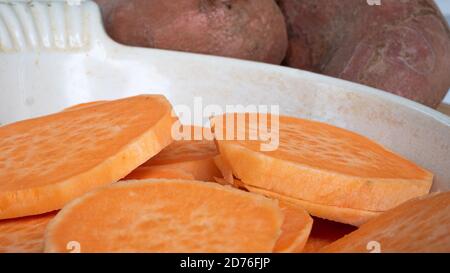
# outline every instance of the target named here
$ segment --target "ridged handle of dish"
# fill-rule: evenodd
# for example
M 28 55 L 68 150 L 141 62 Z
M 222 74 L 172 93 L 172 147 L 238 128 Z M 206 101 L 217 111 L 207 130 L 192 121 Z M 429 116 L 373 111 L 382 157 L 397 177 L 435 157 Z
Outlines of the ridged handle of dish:
M 104 32 L 102 28 L 100 12 L 98 8 L 92 1 L 70 0 L 0 0 L 0 52 L 14 52 L 50 50 L 84 50 L 90 47 L 93 41 L 103 36 Z

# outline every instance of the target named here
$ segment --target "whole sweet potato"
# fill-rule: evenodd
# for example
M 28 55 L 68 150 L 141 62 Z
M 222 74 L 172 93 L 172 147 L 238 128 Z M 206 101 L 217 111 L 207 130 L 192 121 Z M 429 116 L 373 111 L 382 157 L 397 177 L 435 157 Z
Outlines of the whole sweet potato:
M 380 6 L 367 4 L 376 1 L 358 0 L 277 0 L 285 16 L 288 30 L 289 46 L 285 63 L 289 66 L 305 69 L 361 83 L 388 91 L 422 103 L 435 108 L 442 100 L 450 86 L 450 31 L 448 25 L 435 4 L 433 0 L 380 0 Z
M 121 43 L 129 45 L 200 53 L 238 58 L 278 64 L 283 60 L 287 47 L 287 35 L 283 15 L 274 0 L 194 0 L 172 1 L 146 0 L 97 0 L 102 9 L 106 30 L 112 38 Z

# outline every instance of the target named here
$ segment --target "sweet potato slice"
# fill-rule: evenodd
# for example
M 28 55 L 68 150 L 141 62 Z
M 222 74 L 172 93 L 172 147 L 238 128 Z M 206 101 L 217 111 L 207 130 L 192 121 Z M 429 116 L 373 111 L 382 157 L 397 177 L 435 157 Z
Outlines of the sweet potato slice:
M 211 134 L 210 129 L 196 126 L 184 125 L 180 125 L 179 130 L 172 129 L 179 139 L 174 142 L 163 150 L 160 153 L 143 164 L 144 166 L 163 165 L 188 161 L 193 161 L 207 158 L 211 158 L 217 155 L 218 153 L 216 146 L 213 140 L 210 138 L 214 137 L 208 135 Z
M 356 230 L 356 227 L 340 223 L 319 218 L 314 218 L 312 229 L 309 237 L 303 250 L 303 252 L 312 253 L 319 252 L 319 250 L 328 245 L 336 241 L 346 235 Z
M 11 218 L 39 214 L 59 209 L 69 201 L 98 186 L 114 182 L 122 178 L 171 143 L 171 128 L 176 119 L 172 115 L 172 107 L 162 95 L 143 95 L 109 102 L 19 122 L 0 127 L 0 219 Z
M 178 169 L 190 174 L 197 180 L 206 181 L 214 181 L 214 177 L 220 176 L 220 172 L 217 168 L 212 157 L 211 158 L 207 158 L 195 160 L 180 162 L 163 165 L 155 165 L 152 167 L 160 166 L 164 166 L 169 167 L 174 169 Z
M 373 218 L 379 216 L 382 212 L 375 212 L 355 209 L 332 206 L 323 205 L 286 196 L 266 190 L 244 184 L 247 189 L 251 192 L 258 193 L 264 195 L 268 197 L 274 198 L 293 205 L 306 209 L 311 215 L 322 218 L 342 223 L 349 224 L 355 226 L 359 226 Z
M 281 228 L 282 232 L 275 245 L 274 252 L 295 253 L 301 252 L 307 241 L 312 227 L 313 221 L 312 219 L 306 210 L 299 206 L 290 204 L 286 202 L 280 201 L 279 204 L 284 214 L 284 220 Z M 232 179 L 231 185 L 237 188 L 247 190 L 244 184 L 240 181 L 236 179 Z M 230 182 L 222 178 L 215 178 L 216 182 L 223 185 L 230 185 Z
M 185 171 L 181 169 L 177 169 L 175 168 L 162 165 L 162 166 L 143 167 L 139 167 L 129 174 L 122 180 L 140 180 L 154 178 L 180 179 L 195 180 L 194 176 L 192 174 Z
M 170 145 L 161 151 L 160 153 L 143 164 L 144 167 L 167 166 L 176 169 L 182 170 L 193 175 L 196 180 L 210 181 L 214 181 L 214 177 L 220 176 L 220 172 L 214 162 L 214 158 L 218 153 L 214 141 L 212 140 L 205 139 L 206 134 L 210 133 L 209 129 L 195 126 L 182 126 L 180 130 L 182 139 L 175 141 Z
M 45 252 L 67 252 L 67 244 L 77 242 L 79 252 L 271 252 L 279 235 L 284 216 L 276 201 L 258 195 L 213 183 L 199 181 L 150 179 L 146 180 L 121 182 L 91 192 L 75 200 L 63 208 L 49 224 L 45 235 Z
M 215 181 L 223 185 L 231 185 L 234 187 L 244 189 L 246 190 L 242 182 L 234 178 L 231 167 L 230 166 L 220 155 L 216 155 L 213 159 L 216 166 L 220 172 L 222 176 L 223 177 L 215 177 Z
M 313 219 L 309 215 L 306 210 L 297 206 L 293 206 L 287 203 L 279 202 L 280 206 L 284 213 L 284 220 L 281 229 L 282 232 L 276 243 L 274 248 L 274 252 L 297 253 L 302 251 L 307 241 L 310 234 L 313 223 Z
M 274 248 L 274 252 L 295 253 L 301 252 L 307 241 L 312 227 L 313 221 L 307 211 L 301 207 L 284 202 L 279 202 L 279 205 L 284 214 L 284 220 L 281 229 L 281 233 Z M 246 190 L 245 185 L 241 181 L 234 179 L 231 183 L 234 187 Z M 223 185 L 230 185 L 229 182 L 222 178 L 216 178 L 216 182 Z
M 45 229 L 48 223 L 56 214 L 56 212 L 51 212 L 41 215 L 30 216 L 13 219 L 0 220 L 0 253 L 39 253 L 44 251 L 44 235 Z
M 248 114 L 230 114 L 211 119 L 221 156 L 230 164 L 234 175 L 247 184 L 294 198 L 318 204 L 372 211 L 385 211 L 409 199 L 429 193 L 432 182 L 432 174 L 404 158 L 388 150 L 367 138 L 352 132 L 320 122 L 290 117 L 259 114 L 259 123 Z M 264 126 L 259 126 L 263 115 L 265 117 L 268 130 L 262 130 Z M 257 135 L 259 140 L 251 140 L 250 132 Z M 244 140 L 235 140 L 238 135 L 246 136 Z M 227 120 L 235 121 L 231 126 Z M 275 146 L 270 150 L 265 146 Z M 262 140 L 269 137 L 268 141 Z
M 322 249 L 321 252 L 370 252 L 374 251 L 385 252 L 450 252 L 450 192 L 432 194 L 411 200 L 395 208 L 384 213 L 380 216 L 363 225 L 357 230 L 329 245 Z

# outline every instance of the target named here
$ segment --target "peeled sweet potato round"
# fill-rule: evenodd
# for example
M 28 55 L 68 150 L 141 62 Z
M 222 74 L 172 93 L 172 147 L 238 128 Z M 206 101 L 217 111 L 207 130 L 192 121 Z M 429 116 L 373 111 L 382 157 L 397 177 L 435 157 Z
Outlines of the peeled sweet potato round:
M 288 31 L 289 43 L 285 65 L 308 70 L 364 84 L 397 94 L 432 107 L 437 107 L 450 87 L 450 31 L 448 25 L 433 0 L 382 0 L 380 5 L 369 6 L 367 0 L 341 0 L 337 1 L 321 0 L 276 0 L 285 16 Z
M 129 45 L 216 55 L 279 64 L 284 58 L 287 46 L 287 35 L 283 15 L 274 0 L 194 0 L 172 1 L 144 0 L 96 0 L 102 9 L 106 29 L 109 35 L 118 42 Z

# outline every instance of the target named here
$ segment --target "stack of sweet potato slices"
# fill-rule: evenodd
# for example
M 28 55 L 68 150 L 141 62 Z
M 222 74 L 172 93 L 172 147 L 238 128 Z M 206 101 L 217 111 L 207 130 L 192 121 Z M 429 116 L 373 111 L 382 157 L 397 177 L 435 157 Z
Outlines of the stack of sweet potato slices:
M 427 195 L 431 186 L 432 174 L 409 161 L 360 135 L 319 122 L 287 117 L 266 115 L 263 120 L 269 123 L 265 132 L 255 131 L 261 123 L 253 124 L 249 114 L 230 114 L 212 119 L 213 135 L 209 128 L 181 125 L 173 115 L 170 103 L 162 96 L 144 95 L 112 101 L 99 101 L 77 105 L 55 114 L 0 127 L 0 220 L 0 252 L 152 252 L 368 252 L 366 240 L 379 240 L 383 251 L 450 251 L 450 243 L 444 237 L 450 234 L 449 194 Z M 402 219 L 413 227 L 402 235 L 397 219 Z M 423 211 L 414 218 L 406 206 Z M 245 139 L 228 139 L 229 135 L 245 135 Z M 407 236 L 416 239 L 414 245 L 406 240 Z M 240 118 L 245 126 L 238 127 Z M 234 121 L 226 125 L 227 118 Z M 400 239 L 392 241 L 391 235 Z M 424 239 L 428 233 L 431 239 Z
M 15 123 L 0 127 L 0 220 L 0 231 L 0 252 L 38 252 L 43 250 L 43 235 L 46 224 L 55 214 L 50 212 L 60 209 L 68 202 L 100 186 L 115 182 L 125 176 L 138 166 L 146 161 L 172 142 L 170 130 L 172 125 L 177 119 L 172 116 L 172 106 L 162 95 L 145 95 L 107 102 L 98 102 L 80 105 L 59 113 Z

